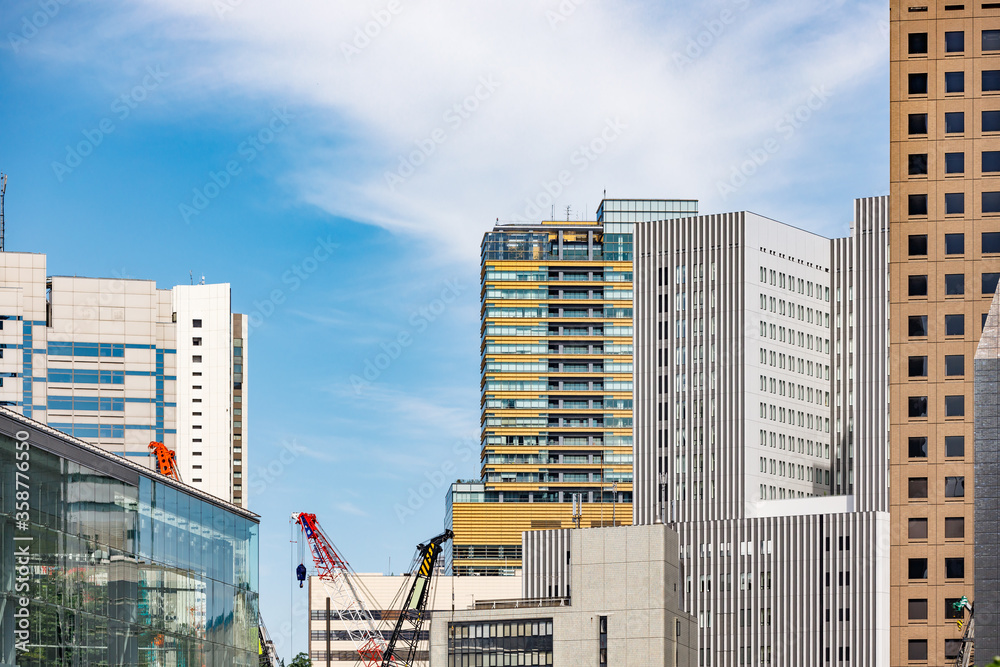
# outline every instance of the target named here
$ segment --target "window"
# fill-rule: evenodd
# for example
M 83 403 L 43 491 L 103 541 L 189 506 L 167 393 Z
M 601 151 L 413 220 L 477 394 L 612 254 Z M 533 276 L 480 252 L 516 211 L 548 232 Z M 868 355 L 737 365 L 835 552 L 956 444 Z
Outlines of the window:
M 908 114 L 908 131 L 910 135 L 924 134 L 928 134 L 928 116 L 925 112 L 920 114 Z M 997 116 L 996 124 L 1000 130 L 1000 112 L 995 112 Z M 986 113 L 984 111 L 984 119 Z
M 202 320 L 200 319 L 193 319 L 192 322 L 192 327 L 195 328 L 202 328 Z
M 926 234 L 919 235 L 910 235 L 908 238 L 908 248 L 910 256 L 926 256 L 928 247 Z
M 964 39 L 964 31 L 949 31 L 945 33 L 945 53 L 959 53 L 964 52 L 965 48 Z
M 928 617 L 928 608 L 927 599 L 908 599 L 908 620 L 926 620 Z
M 964 436 L 960 435 L 956 436 L 945 436 L 945 453 L 946 457 L 964 457 Z
M 982 30 L 982 51 L 995 51 L 1000 50 L 1000 30 Z
M 951 234 L 945 234 L 945 255 L 959 255 L 964 254 L 964 233 L 953 233 Z
M 908 316 L 908 333 L 909 337 L 925 337 L 928 335 L 927 330 L 927 315 Z
M 960 174 L 964 173 L 964 152 L 945 153 L 945 174 Z
M 958 557 L 960 558 L 945 558 L 945 576 L 949 579 L 957 579 L 964 578 L 965 574 L 964 562 L 964 558 Z
M 924 477 L 912 477 L 908 479 L 908 498 L 914 499 L 927 498 L 928 496 L 928 478 Z
M 908 197 L 908 214 L 911 216 L 922 216 L 927 215 L 927 194 L 910 194 Z
M 908 36 L 908 54 L 928 54 L 928 33 L 910 33 Z
M 962 133 L 965 131 L 964 124 L 964 112 L 945 112 L 945 133 Z
M 945 517 L 945 539 L 953 539 L 964 538 L 965 534 L 964 525 L 964 517 Z
M 191 360 L 195 363 L 201 363 L 202 361 L 202 356 L 200 355 L 193 355 Z
M 965 496 L 964 487 L 964 476 L 947 476 L 945 479 L 945 498 L 960 498 Z
M 957 314 L 955 315 L 945 315 L 945 336 L 964 336 L 964 315 Z
M 1000 192 L 992 191 L 994 192 L 982 192 L 982 209 L 984 213 L 993 213 L 1000 212 Z
M 908 442 L 908 453 L 910 458 L 927 458 L 927 437 L 909 437 Z
M 982 111 L 982 132 L 993 132 L 1000 131 L 1000 111 L 990 110 Z
M 964 274 L 945 274 L 945 295 L 960 295 L 964 294 Z
M 926 175 L 928 172 L 928 166 L 927 153 L 922 154 L 911 154 L 908 156 L 909 160 L 909 175 Z
M 927 569 L 927 558 L 910 558 L 908 562 L 908 575 L 909 579 L 927 579 L 928 572 Z
M 914 396 L 908 398 L 908 409 L 909 417 L 914 418 L 927 418 L 927 396 Z
M 201 346 L 202 344 L 202 338 L 200 337 L 193 337 L 192 340 L 192 345 L 195 346 Z
M 928 77 L 927 73 L 910 73 L 908 76 L 908 93 L 911 95 L 926 95 L 928 88 Z
M 927 539 L 928 535 L 928 518 L 910 518 L 908 521 L 908 539 Z
M 945 652 L 945 659 L 952 660 L 957 659 L 961 650 L 962 643 L 962 639 L 945 639 L 945 644 L 944 648 Z M 959 616 L 956 618 L 960 618 L 963 616 Z
M 984 70 L 982 73 L 982 92 L 989 92 L 1000 91 L 1000 70 Z
M 993 295 L 996 291 L 999 280 L 1000 282 L 1000 273 L 982 273 L 982 293 L 985 295 Z
M 945 93 L 960 93 L 964 92 L 964 72 L 960 71 L 955 72 L 945 72 Z
M 993 254 L 1000 253 L 1000 233 L 996 232 L 984 232 L 982 235 L 982 253 L 987 254 Z
M 964 355 L 945 355 L 945 376 L 964 376 Z
M 962 214 L 965 212 L 964 201 L 964 193 L 945 193 L 945 214 Z
M 927 661 L 927 639 L 910 639 L 908 642 L 908 660 L 913 661 Z
M 927 377 L 927 368 L 928 370 L 927 356 L 910 356 L 908 361 L 909 377 Z
M 910 297 L 919 296 L 927 296 L 927 275 L 912 275 L 908 277 L 908 293 Z

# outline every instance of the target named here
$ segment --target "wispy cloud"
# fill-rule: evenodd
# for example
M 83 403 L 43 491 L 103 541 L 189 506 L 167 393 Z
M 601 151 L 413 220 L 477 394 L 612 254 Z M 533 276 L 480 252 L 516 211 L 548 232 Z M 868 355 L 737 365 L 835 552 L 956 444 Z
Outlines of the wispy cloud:
M 211 116 L 213 99 L 240 97 L 296 109 L 299 115 L 287 180 L 301 199 L 333 214 L 434 240 L 433 248 L 472 260 L 483 228 L 493 220 L 521 215 L 527 202 L 563 171 L 572 173 L 572 182 L 549 208 L 560 211 L 564 204 L 591 216 L 604 189 L 614 196 L 677 196 L 702 198 L 704 211 L 766 202 L 776 194 L 769 183 L 780 183 L 787 198 L 810 174 L 802 170 L 802 154 L 814 153 L 836 162 L 836 139 L 818 125 L 805 133 L 737 198 L 723 202 L 714 188 L 716 180 L 816 85 L 827 85 L 837 93 L 832 105 L 844 108 L 871 94 L 883 69 L 888 41 L 880 28 L 883 3 L 727 0 L 671 6 L 669 14 L 648 4 L 585 2 L 556 22 L 560 4 L 516 0 L 487 3 L 399 3 L 400 9 L 349 59 L 344 52 L 387 6 L 379 1 L 332 5 L 310 0 L 291 6 L 242 2 L 221 17 L 205 0 L 166 0 L 156 3 L 104 3 L 101 20 L 63 30 L 56 25 L 37 38 L 47 58 L 97 63 L 110 89 L 126 75 L 119 63 L 135 61 L 139 43 L 146 57 L 163 55 L 171 70 L 169 113 Z M 597 137 L 609 118 L 628 126 L 619 139 L 585 166 L 573 157 Z M 728 10 L 732 18 L 690 64 L 680 69 L 675 58 Z M 408 156 L 427 150 L 433 146 L 402 184 L 390 190 L 385 179 Z M 472 103 L 485 76 L 500 83 L 485 99 Z

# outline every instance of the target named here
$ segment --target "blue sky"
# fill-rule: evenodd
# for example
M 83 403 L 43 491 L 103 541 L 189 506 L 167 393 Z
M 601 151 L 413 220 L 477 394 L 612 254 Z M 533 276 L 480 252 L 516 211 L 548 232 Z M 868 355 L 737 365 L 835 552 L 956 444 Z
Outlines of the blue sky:
M 442 528 L 446 478 L 478 476 L 478 242 L 493 221 L 555 217 L 591 218 L 601 197 L 699 198 L 703 213 L 746 209 L 830 236 L 848 234 L 852 198 L 888 193 L 888 12 L 883 1 L 725 0 L 706 2 L 497 1 L 477 3 L 394 0 L 270 3 L 247 0 L 6 0 L 0 20 L 0 169 L 8 174 L 7 249 L 48 253 L 50 273 L 155 279 L 162 288 L 196 279 L 233 284 L 234 309 L 251 314 L 249 438 L 251 509 L 262 515 L 261 608 L 274 634 L 287 637 L 291 600 L 304 600 L 304 592 L 293 590 L 288 517 L 292 511 L 314 511 L 357 571 L 401 571 L 418 543 Z M 305 648 L 304 615 L 296 615 L 294 649 Z

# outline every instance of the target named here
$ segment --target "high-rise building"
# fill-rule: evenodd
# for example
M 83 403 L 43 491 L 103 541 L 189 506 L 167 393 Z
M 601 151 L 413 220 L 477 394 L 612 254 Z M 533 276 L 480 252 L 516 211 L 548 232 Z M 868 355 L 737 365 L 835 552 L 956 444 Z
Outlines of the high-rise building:
M 447 547 L 446 562 L 457 575 L 515 573 L 521 566 L 521 532 L 574 526 L 573 498 L 578 499 L 580 525 L 594 526 L 630 523 L 632 508 L 632 233 L 634 224 L 642 220 L 675 218 L 697 214 L 696 200 L 604 200 L 594 221 L 548 221 L 535 224 L 499 225 L 485 234 L 482 245 L 482 398 L 481 479 L 453 484 L 446 499 L 446 525 L 455 532 L 454 544 Z
M 857 200 L 851 238 L 832 240 L 746 212 L 638 224 L 635 233 L 635 524 L 671 523 L 679 534 L 683 609 L 698 619 L 699 666 L 831 664 L 882 665 L 888 660 L 889 605 L 887 483 L 887 436 L 884 400 L 887 392 L 887 197 Z
M 0 573 L 0 664 L 30 667 L 65 664 L 88 665 L 156 665 L 160 667 L 191 667 L 195 665 L 228 665 L 254 667 L 258 665 L 259 516 L 150 470 L 130 458 L 116 455 L 7 409 L 0 408 Z
M 997 3 L 894 0 L 891 4 L 891 99 L 890 308 L 891 386 L 890 390 L 892 557 L 892 664 L 927 663 L 937 665 L 954 660 L 961 649 L 961 630 L 951 603 L 974 590 L 974 503 L 975 419 L 973 359 L 1000 274 L 1000 10 Z
M 167 291 L 146 280 L 46 276 L 46 255 L 4 252 L 0 256 L 0 404 L 143 465 L 153 465 L 149 443 L 157 440 L 176 450 L 182 481 L 215 496 L 245 507 L 247 498 L 241 475 L 246 463 L 245 432 L 246 317 L 231 312 L 230 285 L 182 285 Z

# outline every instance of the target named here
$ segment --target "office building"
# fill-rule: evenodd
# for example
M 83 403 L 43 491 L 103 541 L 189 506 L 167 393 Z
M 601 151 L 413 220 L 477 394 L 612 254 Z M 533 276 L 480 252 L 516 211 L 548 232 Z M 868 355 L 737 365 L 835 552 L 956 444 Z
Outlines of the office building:
M 976 416 L 973 360 L 1000 273 L 1000 4 L 979 2 L 891 2 L 890 130 L 891 134 L 890 272 L 891 426 L 892 604 L 892 665 L 952 663 L 961 650 L 962 633 L 951 603 L 977 589 L 974 539 L 976 535 L 974 477 L 979 443 L 974 443 Z
M 699 666 L 838 664 L 879 665 L 888 662 L 888 592 L 887 437 L 884 399 L 887 392 L 887 300 L 888 198 L 857 200 L 851 238 L 832 240 L 746 212 L 638 224 L 635 231 L 635 524 L 672 524 L 679 536 L 683 609 L 697 618 Z
M 679 608 L 678 537 L 667 525 L 537 531 L 524 533 L 523 597 L 517 599 L 476 601 L 473 609 L 435 615 L 430 631 L 430 664 L 455 666 L 476 665 L 584 665 L 634 667 L 696 667 L 694 620 Z
M 630 523 L 632 492 L 632 230 L 636 221 L 674 218 L 697 214 L 697 202 L 688 200 L 605 200 L 598 209 L 596 221 L 548 221 L 535 224 L 498 225 L 484 236 L 482 247 L 482 451 L 480 479 L 455 483 L 446 498 L 446 526 L 455 532 L 454 544 L 449 546 L 445 559 L 454 574 L 512 574 L 521 567 L 521 531 L 574 526 L 573 498 L 580 499 L 579 523 L 585 527 Z
M 514 598 L 521 594 L 521 576 L 491 576 L 459 577 L 438 575 L 434 578 L 427 609 L 431 611 L 430 621 L 424 626 L 417 650 L 417 660 L 427 662 L 428 655 L 429 628 L 438 623 L 447 623 L 450 613 L 475 607 L 477 601 Z M 359 660 L 357 648 L 350 639 L 346 622 L 342 619 L 341 610 L 331 607 L 331 599 L 323 581 L 318 576 L 310 576 L 308 585 L 309 603 L 309 656 L 314 667 L 353 667 Z M 406 587 L 407 591 L 413 580 L 410 576 L 386 576 L 379 574 L 357 574 L 355 589 L 364 593 L 366 608 L 370 611 L 383 639 L 389 642 L 403 599 L 396 596 Z
M 159 667 L 190 667 L 196 665 L 236 665 L 247 667 L 258 665 L 258 517 L 248 511 L 151 471 L 127 457 L 118 456 L 5 408 L 0 408 L 0 579 L 0 665 L 46 667 L 53 665 L 155 665 Z
M 0 252 L 0 404 L 145 466 L 153 466 L 149 443 L 158 440 L 176 451 L 182 481 L 217 497 L 245 506 L 248 497 L 241 478 L 246 465 L 246 316 L 232 313 L 230 285 L 182 285 L 166 291 L 148 280 L 48 276 L 45 254 Z

